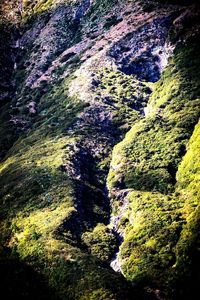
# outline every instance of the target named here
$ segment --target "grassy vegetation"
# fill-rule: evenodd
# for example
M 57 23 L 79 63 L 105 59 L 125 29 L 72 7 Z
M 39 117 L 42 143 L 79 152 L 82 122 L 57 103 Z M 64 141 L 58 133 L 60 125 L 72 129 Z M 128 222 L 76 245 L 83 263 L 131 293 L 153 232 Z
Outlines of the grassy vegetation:
M 30 17 L 31 17 L 36 14 L 38 15 L 48 10 L 49 10 L 60 2 L 61 1 L 55 0 L 42 0 L 38 1 L 36 0 L 32 1 L 28 0 L 23 0 L 23 12 L 22 16 L 25 21 L 26 18 L 26 20 Z
M 188 46 L 186 47 L 177 47 L 175 56 L 157 84 L 147 107 L 148 114 L 146 118 L 135 125 L 127 134 L 125 139 L 115 147 L 108 182 L 110 188 L 115 187 L 122 184 L 126 188 L 131 188 L 147 191 L 151 190 L 158 191 L 165 193 L 172 191 L 177 178 L 175 178 L 178 164 L 185 152 L 185 146 L 193 131 L 193 129 L 198 120 L 200 112 L 199 107 L 200 100 L 199 99 L 200 86 L 199 81 L 199 70 L 197 67 L 199 64 L 199 58 L 197 46 Z
M 93 255 L 104 261 L 109 261 L 112 257 L 116 250 L 117 241 L 115 235 L 103 224 L 98 224 L 94 229 L 92 232 L 85 232 L 82 237 L 84 242 L 88 247 Z
M 64 157 L 67 157 L 66 146 L 67 143 L 74 143 L 74 139 L 63 136 L 63 127 L 68 128 L 76 119 L 77 113 L 83 109 L 84 105 L 77 101 L 71 100 L 65 97 L 65 100 L 58 95 L 63 95 L 62 84 L 49 98 L 46 94 L 44 103 L 41 98 L 38 107 L 38 114 L 34 118 L 22 112 L 22 116 L 29 128 L 27 132 L 22 134 L 21 137 L 10 150 L 1 165 L 1 207 L 3 216 L 7 215 L 7 220 L 12 220 L 11 231 L 14 240 L 12 242 L 15 250 L 24 258 L 40 253 L 41 239 L 44 243 L 45 237 L 66 217 L 71 214 L 74 209 L 73 194 L 73 185 L 66 174 L 61 171 L 61 167 Z M 3 231 L 3 239 L 8 237 L 8 232 Z M 58 126 L 62 123 L 62 129 Z M 27 188 L 22 188 L 22 184 Z
M 155 192 L 145 192 L 133 191 L 128 196 L 129 208 L 121 221 L 120 225 L 125 231 L 125 239 L 120 249 L 120 257 L 123 272 L 129 279 L 139 283 L 150 283 L 159 286 L 165 291 L 167 298 L 180 299 L 183 297 L 190 297 L 197 292 L 198 280 L 198 263 L 200 258 L 199 247 L 199 176 L 200 172 L 199 165 L 199 122 L 187 146 L 187 152 L 178 168 L 177 177 L 176 192 L 169 195 L 165 195 Z M 124 228 L 124 218 L 127 222 Z M 184 287 L 184 282 L 188 283 Z
M 68 134 L 77 120 L 79 113 L 83 111 L 86 106 L 82 101 L 68 96 L 68 87 L 72 77 L 56 81 L 56 85 L 42 85 L 36 89 L 23 88 L 26 74 L 24 71 L 19 82 L 18 95 L 19 100 L 16 104 L 16 99 L 11 100 L 12 108 L 6 111 L 8 120 L 11 112 L 15 111 L 14 119 L 17 123 L 17 127 L 19 138 L 7 153 L 0 165 L 0 176 L 1 188 L 0 192 L 1 206 L 1 251 L 11 249 L 13 256 L 28 263 L 42 274 L 61 299 L 124 299 L 128 291 L 126 284 L 119 275 L 114 273 L 102 260 L 110 258 L 113 252 L 115 239 L 113 235 L 109 233 L 104 225 L 94 229 L 94 235 L 98 232 L 99 238 L 98 245 L 94 246 L 92 239 L 84 237 L 81 241 L 87 245 L 86 239 L 90 239 L 91 246 L 91 255 L 87 254 L 86 246 L 77 240 L 76 232 L 80 230 L 80 224 L 75 222 L 80 218 L 80 222 L 90 230 L 99 217 L 105 219 L 99 190 L 85 182 L 77 183 L 68 173 L 68 169 L 64 170 L 62 166 L 71 161 L 74 154 L 70 147 L 76 149 L 81 138 L 89 136 L 91 132 L 76 132 L 76 127 Z M 84 214 L 79 212 L 79 203 L 82 196 L 84 204 Z M 34 113 L 29 110 L 29 104 L 34 101 L 35 108 Z M 77 192 L 80 199 L 77 200 Z M 106 245 L 109 240 L 110 245 Z
M 19 108 L 28 128 L 24 132 L 1 163 L 0 171 L 1 191 L 1 238 L 2 252 L 5 247 L 12 249 L 12 254 L 36 268 L 47 278 L 49 285 L 56 290 L 57 295 L 63 299 L 110 299 L 122 299 L 122 295 L 126 295 L 120 277 L 103 265 L 96 257 L 103 259 L 109 255 L 104 245 L 112 235 L 106 233 L 106 229 L 102 228 L 105 235 L 105 240 L 99 241 L 99 249 L 90 256 L 84 251 L 80 250 L 74 237 L 73 220 L 77 213 L 77 206 L 75 194 L 78 192 L 76 182 L 70 179 L 67 172 L 63 172 L 61 167 L 71 154 L 68 145 L 75 145 L 80 137 L 66 136 L 66 130 L 76 122 L 78 113 L 84 109 L 85 105 L 80 101 L 66 96 L 67 82 L 64 81 L 37 99 L 37 113 L 32 116 L 22 109 L 27 105 L 26 98 Z M 67 221 L 69 225 L 62 229 L 64 235 L 60 236 L 59 231 L 60 225 Z M 90 216 L 83 216 L 86 220 Z
M 198 123 L 195 128 L 194 132 L 187 146 L 187 152 L 180 165 L 177 174 L 177 189 L 180 194 L 179 198 L 184 204 L 182 212 L 186 222 L 181 233 L 180 238 L 177 244 L 176 249 L 177 260 L 176 263 L 177 271 L 176 276 L 176 280 L 174 284 L 174 289 L 178 287 L 181 291 L 181 285 L 184 280 L 188 282 L 188 287 L 184 289 L 180 296 L 181 297 L 185 291 L 189 298 L 190 291 L 197 292 L 198 280 L 198 267 L 200 259 L 199 246 L 199 235 L 200 213 L 199 205 L 200 193 L 199 195 L 200 187 L 200 162 L 199 158 L 200 140 L 200 123 Z M 182 274 L 182 277 L 181 277 L 177 274 Z
M 88 37 L 95 38 L 99 36 L 98 30 L 99 31 L 100 29 L 101 33 L 102 33 L 118 23 L 121 19 L 119 16 L 119 7 L 123 6 L 124 4 L 124 0 L 120 2 L 116 0 L 104 0 L 102 1 L 96 0 L 94 1 L 93 1 L 91 6 L 84 18 L 81 20 L 82 32 L 87 34 Z
M 148 84 L 144 82 L 140 82 L 133 76 L 129 76 L 119 71 L 114 71 L 109 68 L 104 68 L 99 71 L 97 75 L 97 79 L 96 83 L 97 87 L 95 91 L 97 96 L 103 99 L 106 104 L 110 105 L 112 110 L 113 118 L 113 123 L 115 127 L 119 130 L 120 129 L 122 133 L 125 132 L 132 127 L 135 122 L 140 119 L 144 108 L 147 104 L 151 90 Z
M 137 282 L 148 280 L 152 282 L 161 281 L 160 274 L 162 273 L 164 279 L 164 274 L 169 268 L 173 268 L 176 260 L 175 253 L 175 247 L 179 237 L 184 220 L 181 214 L 181 207 L 183 204 L 178 202 L 173 196 L 166 196 L 160 193 L 144 192 L 139 192 L 135 191 L 130 193 L 128 197 L 129 205 L 129 209 L 126 217 L 129 221 L 125 228 L 126 237 L 121 247 L 120 258 L 122 261 L 122 269 L 125 275 L 131 280 Z
M 141 283 L 161 287 L 169 298 L 178 299 L 184 296 L 189 297 L 192 290 L 196 291 L 198 272 L 196 264 L 199 260 L 199 172 L 199 124 L 194 128 L 198 121 L 200 113 L 199 106 L 200 102 L 199 65 L 199 49 L 195 41 L 191 40 L 186 46 L 180 45 L 176 49 L 174 57 L 158 82 L 147 106 L 148 116 L 133 126 L 122 142 L 115 147 L 108 182 L 111 194 L 113 193 L 114 206 L 118 206 L 115 197 L 115 190 L 126 188 L 132 189 L 127 198 L 128 208 L 120 223 L 121 230 L 125 232 L 125 238 L 120 248 L 120 259 L 123 272 L 126 278 Z

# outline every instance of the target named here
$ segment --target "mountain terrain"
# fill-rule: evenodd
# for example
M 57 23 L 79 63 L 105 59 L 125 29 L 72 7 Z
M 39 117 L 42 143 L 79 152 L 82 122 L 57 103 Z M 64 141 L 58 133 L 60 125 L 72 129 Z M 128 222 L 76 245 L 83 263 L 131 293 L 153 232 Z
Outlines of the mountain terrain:
M 108 300 L 157 299 L 162 300 L 197 299 L 200 276 L 199 266 L 200 258 L 200 78 L 200 6 L 198 1 L 96 0 L 1 0 L 0 7 L 0 206 L 0 278 L 3 293 L 7 299 Z

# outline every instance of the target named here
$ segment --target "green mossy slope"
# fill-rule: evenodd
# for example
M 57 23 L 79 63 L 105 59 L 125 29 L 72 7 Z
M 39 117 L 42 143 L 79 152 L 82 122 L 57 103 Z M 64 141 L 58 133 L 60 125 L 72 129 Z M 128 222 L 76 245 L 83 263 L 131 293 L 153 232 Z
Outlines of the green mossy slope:
M 160 81 L 155 84 L 155 88 L 146 110 L 147 114 L 146 118 L 135 125 L 127 134 L 124 140 L 114 148 L 113 157 L 111 164 L 111 168 L 108 178 L 108 184 L 113 201 L 114 212 L 117 216 L 120 205 L 115 195 L 119 190 L 128 189 L 129 193 L 123 201 L 127 202 L 127 209 L 119 223 L 119 230 L 125 233 L 124 241 L 120 247 L 119 259 L 124 276 L 131 280 L 141 282 L 150 282 L 164 290 L 168 297 L 179 297 L 191 289 L 191 283 L 194 288 L 197 278 L 197 269 L 195 265 L 199 260 L 198 245 L 199 241 L 198 230 L 199 223 L 198 219 L 199 191 L 199 160 L 198 125 L 193 133 L 194 127 L 198 121 L 200 113 L 199 50 L 196 43 L 193 39 L 186 45 L 181 45 L 176 48 L 174 57 L 163 74 Z M 185 288 L 183 282 L 188 284 Z
M 43 275 L 48 278 L 48 284 L 56 290 L 57 295 L 63 299 L 100 299 L 122 299 L 127 292 L 123 289 L 122 279 L 105 265 L 101 265 L 101 261 L 88 255 L 80 250 L 81 245 L 77 244 L 76 238 L 73 234 L 79 226 L 76 220 L 77 206 L 75 194 L 77 190 L 76 184 L 67 173 L 62 171 L 61 166 L 70 154 L 65 146 L 75 144 L 78 138 L 66 137 L 64 133 L 76 120 L 77 114 L 86 106 L 80 101 L 63 96 L 63 88 L 61 83 L 50 96 L 47 92 L 40 100 L 39 110 L 41 110 L 41 116 L 37 116 L 34 123 L 32 118 L 27 134 L 22 134 L 20 138 L 10 150 L 1 165 L 0 173 L 1 189 L 1 245 L 5 245 L 1 248 L 2 254 L 8 248 L 12 248 L 13 255 L 30 264 L 35 268 L 39 268 Z M 57 230 L 64 220 L 69 220 L 70 228 L 64 230 L 64 242 L 60 237 Z M 25 113 L 26 121 L 30 123 L 30 118 Z M 115 286 L 119 287 L 118 291 Z
M 146 118 L 134 126 L 127 134 L 125 139 L 115 147 L 108 182 L 109 188 L 116 187 L 120 184 L 126 188 L 134 188 L 137 190 L 152 190 L 159 191 L 163 193 L 173 190 L 174 186 L 177 167 L 185 150 L 185 146 L 193 131 L 193 129 L 198 120 L 200 111 L 199 106 L 200 101 L 199 96 L 200 92 L 199 73 L 199 54 L 198 43 L 193 45 L 181 46 L 177 47 L 174 57 L 165 71 L 160 81 L 156 84 L 155 89 L 149 102 L 146 109 Z

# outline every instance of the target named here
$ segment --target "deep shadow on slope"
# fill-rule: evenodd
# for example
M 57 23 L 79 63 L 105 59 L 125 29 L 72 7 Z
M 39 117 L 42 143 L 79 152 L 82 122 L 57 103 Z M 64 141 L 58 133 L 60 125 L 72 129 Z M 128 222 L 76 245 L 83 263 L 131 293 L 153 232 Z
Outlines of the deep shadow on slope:
M 0 261 L 0 274 L 1 290 L 1 294 L 5 299 L 9 299 L 34 300 L 36 299 L 41 300 L 59 300 L 54 294 L 53 290 L 48 287 L 46 280 L 42 275 L 37 272 L 31 267 L 22 262 L 16 258 L 4 257 L 1 256 Z

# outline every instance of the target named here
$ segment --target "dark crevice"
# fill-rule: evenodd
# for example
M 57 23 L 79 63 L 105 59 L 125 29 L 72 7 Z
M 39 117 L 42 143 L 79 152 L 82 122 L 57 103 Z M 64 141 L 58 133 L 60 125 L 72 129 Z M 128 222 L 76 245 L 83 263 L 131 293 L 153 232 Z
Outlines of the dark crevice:
M 63 56 L 60 60 L 61 63 L 68 61 L 69 59 L 76 55 L 76 53 L 72 52 L 69 53 Z
M 174 165 L 171 163 L 167 166 L 167 170 L 168 172 L 171 176 L 171 182 L 174 186 L 175 185 L 177 181 L 176 179 L 176 175 L 178 167 Z

